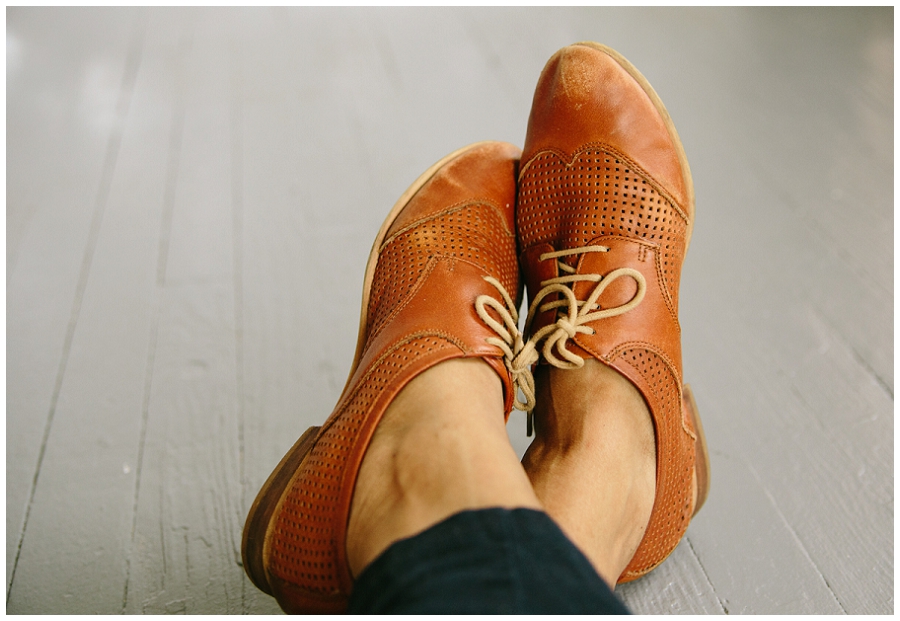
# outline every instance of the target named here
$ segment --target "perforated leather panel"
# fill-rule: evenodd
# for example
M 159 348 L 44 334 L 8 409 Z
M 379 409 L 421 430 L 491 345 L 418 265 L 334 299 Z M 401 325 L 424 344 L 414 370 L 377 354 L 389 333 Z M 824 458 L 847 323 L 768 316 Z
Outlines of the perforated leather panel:
M 380 330 L 387 317 L 409 293 L 429 259 L 436 255 L 464 259 L 478 266 L 499 280 L 514 298 L 518 281 L 518 268 L 515 237 L 505 224 L 497 208 L 483 203 L 474 203 L 452 208 L 406 231 L 401 231 L 385 241 L 371 291 L 367 334 L 370 339 Z
M 341 582 L 336 563 L 339 543 L 334 539 L 335 527 L 334 520 L 347 518 L 346 512 L 337 511 L 347 457 L 357 441 L 364 425 L 375 426 L 369 413 L 378 396 L 400 371 L 414 364 L 419 359 L 440 349 L 455 349 L 455 346 L 440 338 L 427 337 L 407 341 L 375 362 L 340 409 L 330 419 L 292 484 L 275 519 L 272 535 L 269 572 L 279 578 L 312 592 L 331 594 L 340 590 Z
M 521 250 L 545 241 L 560 250 L 581 247 L 597 237 L 612 234 L 631 235 L 660 246 L 661 262 L 666 286 L 677 309 L 678 276 L 685 251 L 686 218 L 651 183 L 619 156 L 597 148 L 591 148 L 577 153 L 570 166 L 555 152 L 543 151 L 530 160 L 521 177 L 519 187 L 517 222 Z M 575 258 L 569 258 L 569 264 L 574 266 Z
M 626 571 L 627 577 L 640 577 L 661 563 L 672 551 L 687 529 L 691 516 L 691 486 L 693 458 L 685 459 L 694 452 L 693 438 L 682 428 L 680 380 L 662 358 L 654 352 L 645 349 L 635 348 L 621 353 L 619 360 L 635 369 L 644 379 L 643 392 L 648 395 L 655 418 L 658 446 L 657 455 L 678 456 L 681 467 L 658 468 L 657 489 L 655 508 L 647 528 L 645 537 Z

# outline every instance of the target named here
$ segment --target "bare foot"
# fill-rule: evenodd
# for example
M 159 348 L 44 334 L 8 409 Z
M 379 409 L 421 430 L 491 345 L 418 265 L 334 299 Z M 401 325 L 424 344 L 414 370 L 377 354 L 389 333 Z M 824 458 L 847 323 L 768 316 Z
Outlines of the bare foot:
M 393 542 L 414 535 L 460 511 L 491 507 L 517 507 L 542 508 L 506 434 L 501 383 L 496 373 L 481 360 L 456 359 L 444 362 L 419 375 L 406 386 L 388 408 L 376 431 L 361 466 L 351 507 L 347 537 L 348 561 L 353 575 L 357 575 Z

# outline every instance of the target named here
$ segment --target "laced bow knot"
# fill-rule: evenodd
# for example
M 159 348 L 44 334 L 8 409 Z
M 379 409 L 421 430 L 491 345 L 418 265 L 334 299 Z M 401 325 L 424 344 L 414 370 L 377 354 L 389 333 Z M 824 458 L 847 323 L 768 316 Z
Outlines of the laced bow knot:
M 596 330 L 586 324 L 626 313 L 640 304 L 646 293 L 646 280 L 642 273 L 632 268 L 618 268 L 604 276 L 597 274 L 577 274 L 577 270 L 558 259 L 562 257 L 591 252 L 608 252 L 609 248 L 602 246 L 588 246 L 583 248 L 543 253 L 539 258 L 540 262 L 556 257 L 559 269 L 564 275 L 542 281 L 540 290 L 531 303 L 525 324 L 524 334 L 531 334 L 527 340 L 518 328 L 518 312 L 510 295 L 499 281 L 489 275 L 483 278 L 501 294 L 505 305 L 490 295 L 484 294 L 475 299 L 476 314 L 499 336 L 486 338 L 487 342 L 496 346 L 503 352 L 505 365 L 511 376 L 515 393 L 514 407 L 527 412 L 527 435 L 531 437 L 533 430 L 532 412 L 535 406 L 535 388 L 532 368 L 542 355 L 549 364 L 561 369 L 581 368 L 585 361 L 566 347 L 567 342 L 579 334 L 595 334 Z M 597 301 L 609 285 L 622 277 L 631 277 L 637 285 L 637 291 L 627 303 L 604 309 Z M 557 308 L 557 316 L 555 321 L 532 333 L 531 326 L 537 314 Z M 597 284 L 585 301 L 579 301 L 572 288 L 577 282 L 592 282 Z M 543 303 L 545 298 L 558 293 L 561 299 Z M 499 322 L 487 309 L 493 310 L 500 318 Z M 524 403 L 518 397 L 519 389 L 525 397 Z
M 595 329 L 586 325 L 599 320 L 624 314 L 640 304 L 646 294 L 646 279 L 639 271 L 632 268 L 618 268 L 604 276 L 597 274 L 576 274 L 577 270 L 559 259 L 589 252 L 609 252 L 609 247 L 595 245 L 581 248 L 544 253 L 540 255 L 539 260 L 557 259 L 558 268 L 564 275 L 542 281 L 540 290 L 530 305 L 525 332 L 530 333 L 531 325 L 537 314 L 557 308 L 557 320 L 545 326 L 532 335 L 531 339 L 537 344 L 543 341 L 541 352 L 549 364 L 561 369 L 581 368 L 584 363 L 583 359 L 569 350 L 565 344 L 578 334 L 595 334 Z M 637 290 L 632 299 L 621 305 L 603 309 L 597 301 L 609 285 L 623 277 L 630 277 L 637 283 Z M 577 282 L 592 282 L 597 284 L 585 301 L 579 301 L 572 288 Z M 558 293 L 562 299 L 542 304 L 545 298 Z
M 540 358 L 534 341 L 530 339 L 526 341 L 522 333 L 518 328 L 518 312 L 510 295 L 498 280 L 487 275 L 484 280 L 496 288 L 506 304 L 504 305 L 491 295 L 484 294 L 476 297 L 475 306 L 478 315 L 499 337 L 487 337 L 487 342 L 499 348 L 504 353 L 504 363 L 511 376 L 515 396 L 514 408 L 531 412 L 535 405 L 535 387 L 531 368 Z M 500 322 L 488 312 L 489 307 L 501 318 Z M 520 389 L 525 398 L 524 402 L 520 401 L 518 395 Z
M 556 326 L 569 338 L 573 338 L 579 331 L 578 326 L 569 321 L 568 317 L 562 317 L 557 320 Z

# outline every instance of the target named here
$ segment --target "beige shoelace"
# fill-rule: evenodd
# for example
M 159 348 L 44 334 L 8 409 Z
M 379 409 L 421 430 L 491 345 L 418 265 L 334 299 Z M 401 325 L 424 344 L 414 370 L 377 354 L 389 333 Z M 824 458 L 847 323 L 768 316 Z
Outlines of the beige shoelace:
M 549 364 L 561 369 L 581 368 L 585 360 L 567 349 L 566 342 L 578 333 L 595 334 L 595 329 L 585 325 L 591 322 L 624 314 L 640 304 L 646 294 L 646 280 L 640 272 L 631 268 L 619 268 L 604 276 L 597 274 L 576 274 L 576 269 L 559 259 L 589 252 L 609 252 L 608 247 L 596 245 L 581 248 L 544 253 L 538 257 L 540 261 L 557 259 L 558 271 L 564 275 L 542 281 L 540 290 L 530 305 L 523 334 L 530 334 L 532 323 L 537 314 L 557 308 L 557 320 L 534 333 L 526 341 L 518 328 L 518 314 L 510 296 L 496 279 L 485 277 L 486 281 L 498 289 L 506 303 L 506 308 L 490 295 L 481 295 L 476 301 L 477 314 L 502 338 L 488 338 L 489 342 L 499 347 L 504 353 L 506 365 L 512 375 L 514 388 L 521 389 L 526 401 L 521 403 L 516 392 L 515 408 L 527 411 L 527 435 L 531 436 L 533 432 L 532 412 L 535 405 L 534 379 L 530 368 L 539 358 L 539 350 Z M 637 284 L 638 290 L 631 300 L 617 307 L 601 309 L 597 301 L 608 286 L 620 277 L 632 277 Z M 573 284 L 585 281 L 598 283 L 584 302 L 577 300 L 572 289 Z M 561 294 L 563 299 L 541 305 L 542 300 L 555 293 Z M 487 312 L 486 307 L 494 308 L 504 322 L 498 322 Z
M 505 364 L 511 375 L 515 394 L 514 408 L 530 412 L 535 407 L 534 381 L 531 370 L 532 365 L 539 360 L 536 343 L 531 340 L 525 341 L 518 327 L 518 312 L 511 297 L 500 282 L 490 276 L 483 278 L 498 290 L 505 302 L 505 307 L 490 295 L 481 295 L 476 300 L 475 305 L 478 316 L 501 337 L 491 337 L 486 340 L 503 351 Z M 500 316 L 502 323 L 498 321 L 486 311 L 489 306 Z M 520 401 L 518 395 L 519 388 L 525 397 L 525 402 Z

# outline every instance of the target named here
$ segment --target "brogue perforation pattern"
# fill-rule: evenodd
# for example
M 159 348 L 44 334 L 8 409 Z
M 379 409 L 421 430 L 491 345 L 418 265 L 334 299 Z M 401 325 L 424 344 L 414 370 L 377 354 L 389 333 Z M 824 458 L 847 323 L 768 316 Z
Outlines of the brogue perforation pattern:
M 339 591 L 341 583 L 337 565 L 337 543 L 334 539 L 335 525 L 331 524 L 339 500 L 342 470 L 364 424 L 373 424 L 367 418 L 372 404 L 400 370 L 439 350 L 456 347 L 440 337 L 428 336 L 410 340 L 375 362 L 342 409 L 333 415 L 295 478 L 276 518 L 272 534 L 269 571 L 278 578 L 310 591 L 327 595 Z
M 691 515 L 691 488 L 693 460 L 682 460 L 684 469 L 663 468 L 657 482 L 656 505 L 664 510 L 654 512 L 647 528 L 648 537 L 643 543 L 627 568 L 628 573 L 641 576 L 655 567 L 667 557 L 688 527 Z M 622 352 L 621 358 L 640 373 L 645 382 L 644 391 L 650 401 L 649 405 L 657 415 L 657 439 L 667 444 L 659 447 L 658 454 L 683 454 L 694 450 L 693 438 L 684 430 L 682 423 L 680 381 L 666 362 L 657 354 L 649 350 L 636 348 Z
M 539 244 L 548 244 L 556 250 L 576 249 L 589 245 L 598 237 L 619 236 L 647 242 L 658 247 L 660 285 L 677 310 L 681 264 L 686 248 L 687 222 L 683 214 L 659 188 L 654 181 L 615 153 L 596 146 L 590 146 L 575 154 L 570 165 L 555 151 L 538 152 L 524 167 L 520 178 L 517 208 L 517 230 L 522 251 Z M 631 367 L 640 379 L 636 382 L 647 400 L 657 425 L 658 456 L 672 456 L 683 468 L 659 468 L 657 496 L 645 538 L 625 573 L 630 579 L 647 573 L 667 557 L 685 532 L 691 516 L 690 498 L 693 459 L 685 458 L 694 452 L 693 438 L 683 427 L 680 372 L 667 363 L 663 356 L 647 348 L 624 345 L 611 363 L 615 367 Z M 577 255 L 563 259 L 573 268 L 577 267 Z
M 429 260 L 434 257 L 450 257 L 468 261 L 498 279 L 508 291 L 515 295 L 518 279 L 515 238 L 496 209 L 489 205 L 476 203 L 443 212 L 388 240 L 382 249 L 371 290 L 368 315 L 367 338 L 371 339 L 383 326 L 392 313 L 410 293 Z
M 557 153 L 548 151 L 539 153 L 531 159 L 519 182 L 517 226 L 522 250 L 546 241 L 559 250 L 581 247 L 602 235 L 624 235 L 658 244 L 665 287 L 677 309 L 678 280 L 681 266 L 679 257 L 684 256 L 687 222 L 669 200 L 655 189 L 651 181 L 613 154 L 597 148 L 579 152 L 568 166 Z M 577 257 L 566 260 L 574 267 Z

